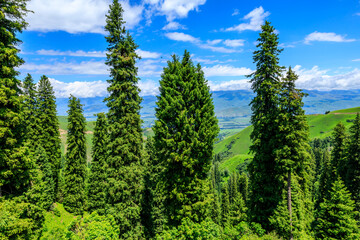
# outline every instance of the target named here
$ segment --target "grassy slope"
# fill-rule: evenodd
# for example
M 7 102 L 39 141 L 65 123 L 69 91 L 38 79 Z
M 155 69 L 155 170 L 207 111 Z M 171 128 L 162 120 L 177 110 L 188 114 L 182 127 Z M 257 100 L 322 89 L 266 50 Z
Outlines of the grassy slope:
M 251 143 L 250 138 L 250 134 L 252 130 L 252 126 L 249 126 L 240 132 L 236 134 L 226 138 L 215 145 L 214 150 L 217 154 L 227 151 L 231 154 L 221 163 L 221 170 L 226 168 L 230 171 L 234 171 L 238 165 L 242 162 L 247 158 L 252 157 L 249 155 L 249 148 Z M 351 120 L 355 118 L 356 114 L 350 114 L 353 113 L 360 112 L 360 108 L 355 108 L 338 110 L 325 115 L 307 115 L 308 120 L 309 130 L 310 139 L 319 138 L 324 138 L 330 136 L 333 129 L 338 122 L 343 122 L 346 127 L 349 128 L 351 124 Z M 351 113 L 349 114 L 343 114 L 345 113 Z

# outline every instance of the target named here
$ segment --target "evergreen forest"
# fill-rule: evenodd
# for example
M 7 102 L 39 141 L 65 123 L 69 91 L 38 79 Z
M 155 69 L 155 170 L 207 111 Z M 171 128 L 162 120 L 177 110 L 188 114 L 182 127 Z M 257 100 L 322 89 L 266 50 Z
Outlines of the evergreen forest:
M 215 145 L 218 141 L 219 129 L 210 88 L 201 65 L 193 62 L 191 53 L 184 49 L 182 56 L 172 55 L 161 75 L 159 93 L 156 104 L 153 136 L 144 136 L 140 116 L 141 102 L 137 62 L 140 58 L 136 51 L 138 46 L 125 26 L 124 11 L 118 0 L 113 0 L 106 16 L 106 65 L 110 73 L 108 80 L 108 96 L 104 99 L 109 112 L 97 113 L 91 148 L 87 149 L 86 138 L 87 124 L 80 98 L 70 96 L 68 103 L 66 154 L 62 154 L 59 121 L 57 114 L 55 93 L 48 76 L 42 76 L 36 84 L 30 73 L 20 81 L 18 67 L 25 62 L 19 55 L 21 41 L 17 36 L 26 28 L 27 0 L 0 0 L 0 239 L 236 239 L 332 239 L 353 240 L 360 239 L 360 114 L 346 124 L 340 120 L 327 138 L 310 138 L 309 121 L 303 109 L 305 93 L 296 87 L 298 76 L 291 66 L 280 66 L 281 48 L 279 44 L 279 34 L 268 20 L 261 27 L 252 61 L 256 70 L 248 76 L 254 96 L 251 102 L 251 128 L 247 128 L 250 146 L 246 153 L 251 159 L 232 171 L 226 171 L 220 166 L 225 156 L 216 152 Z M 87 157 L 87 150 L 91 153 L 91 162 Z

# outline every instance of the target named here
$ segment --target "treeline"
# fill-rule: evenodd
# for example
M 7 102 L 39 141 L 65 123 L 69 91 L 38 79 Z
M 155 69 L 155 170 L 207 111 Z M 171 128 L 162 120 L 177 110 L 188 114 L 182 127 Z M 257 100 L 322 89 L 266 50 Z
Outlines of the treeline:
M 59 126 L 56 114 L 55 97 L 49 79 L 43 75 L 36 86 L 29 74 L 21 84 L 16 70 L 23 62 L 16 47 L 21 41 L 15 36 L 25 28 L 26 0 L 0 2 L 0 63 L 0 239 L 36 239 L 42 237 L 45 211 L 54 211 L 54 203 L 62 203 L 67 211 L 78 216 L 65 232 L 51 233 L 58 239 L 172 239 L 359 239 L 360 177 L 360 118 L 359 113 L 348 132 L 340 122 L 336 127 L 331 139 L 309 141 L 308 127 L 304 112 L 302 98 L 306 95 L 294 86 L 298 77 L 290 66 L 286 71 L 279 63 L 278 35 L 268 21 L 263 25 L 253 59 L 257 70 L 249 76 L 256 96 L 251 102 L 253 131 L 251 135 L 253 159 L 248 166 L 225 176 L 220 169 L 220 158 L 214 155 L 213 147 L 219 132 L 210 90 L 200 65 L 194 65 L 187 50 L 181 58 L 173 54 L 161 76 L 153 137 L 144 141 L 141 128 L 140 103 L 136 62 L 140 58 L 135 51 L 138 47 L 124 26 L 122 6 L 114 0 L 106 17 L 107 65 L 110 70 L 109 96 L 105 99 L 109 112 L 97 114 L 92 147 L 92 162 L 87 164 L 85 138 L 86 124 L 80 100 L 73 96 L 69 98 L 67 147 L 65 156 L 61 156 Z

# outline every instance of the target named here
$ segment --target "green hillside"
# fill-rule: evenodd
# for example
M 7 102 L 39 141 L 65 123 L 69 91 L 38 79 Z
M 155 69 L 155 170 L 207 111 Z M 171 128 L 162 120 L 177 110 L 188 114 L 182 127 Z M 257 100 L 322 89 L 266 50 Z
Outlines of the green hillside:
M 220 154 L 224 159 L 221 164 L 221 168 L 222 170 L 226 168 L 230 171 L 235 171 L 237 166 L 241 163 L 246 159 L 252 157 L 249 154 L 249 148 L 251 143 L 250 138 L 250 134 L 252 130 L 252 125 L 243 130 L 217 143 L 214 148 L 216 154 Z M 346 127 L 349 128 L 353 120 L 356 116 L 355 114 L 360 111 L 360 107 L 356 108 L 352 108 L 334 111 L 327 114 L 309 115 L 307 116 L 308 122 L 309 127 L 310 139 L 319 138 L 323 138 L 331 136 L 332 131 L 338 122 L 343 122 Z

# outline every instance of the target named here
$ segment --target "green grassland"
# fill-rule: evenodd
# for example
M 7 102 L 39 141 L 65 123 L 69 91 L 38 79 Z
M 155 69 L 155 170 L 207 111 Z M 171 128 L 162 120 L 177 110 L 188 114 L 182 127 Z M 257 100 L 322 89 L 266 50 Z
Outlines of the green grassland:
M 237 133 L 231 136 L 226 137 L 225 139 L 215 144 L 214 149 L 215 154 L 221 154 L 223 158 L 220 167 L 221 170 L 227 169 L 232 172 L 236 170 L 236 167 L 240 164 L 246 159 L 251 157 L 249 152 L 249 148 L 251 144 L 250 138 L 250 134 L 252 130 L 252 126 L 250 126 Z M 346 109 L 334 111 L 327 114 L 309 115 L 307 117 L 309 128 L 309 135 L 310 139 L 319 138 L 323 138 L 331 136 L 332 131 L 337 123 L 341 122 L 345 125 L 347 129 L 351 126 L 353 120 L 355 119 L 356 115 L 355 113 L 360 112 L 360 107 L 356 108 Z

